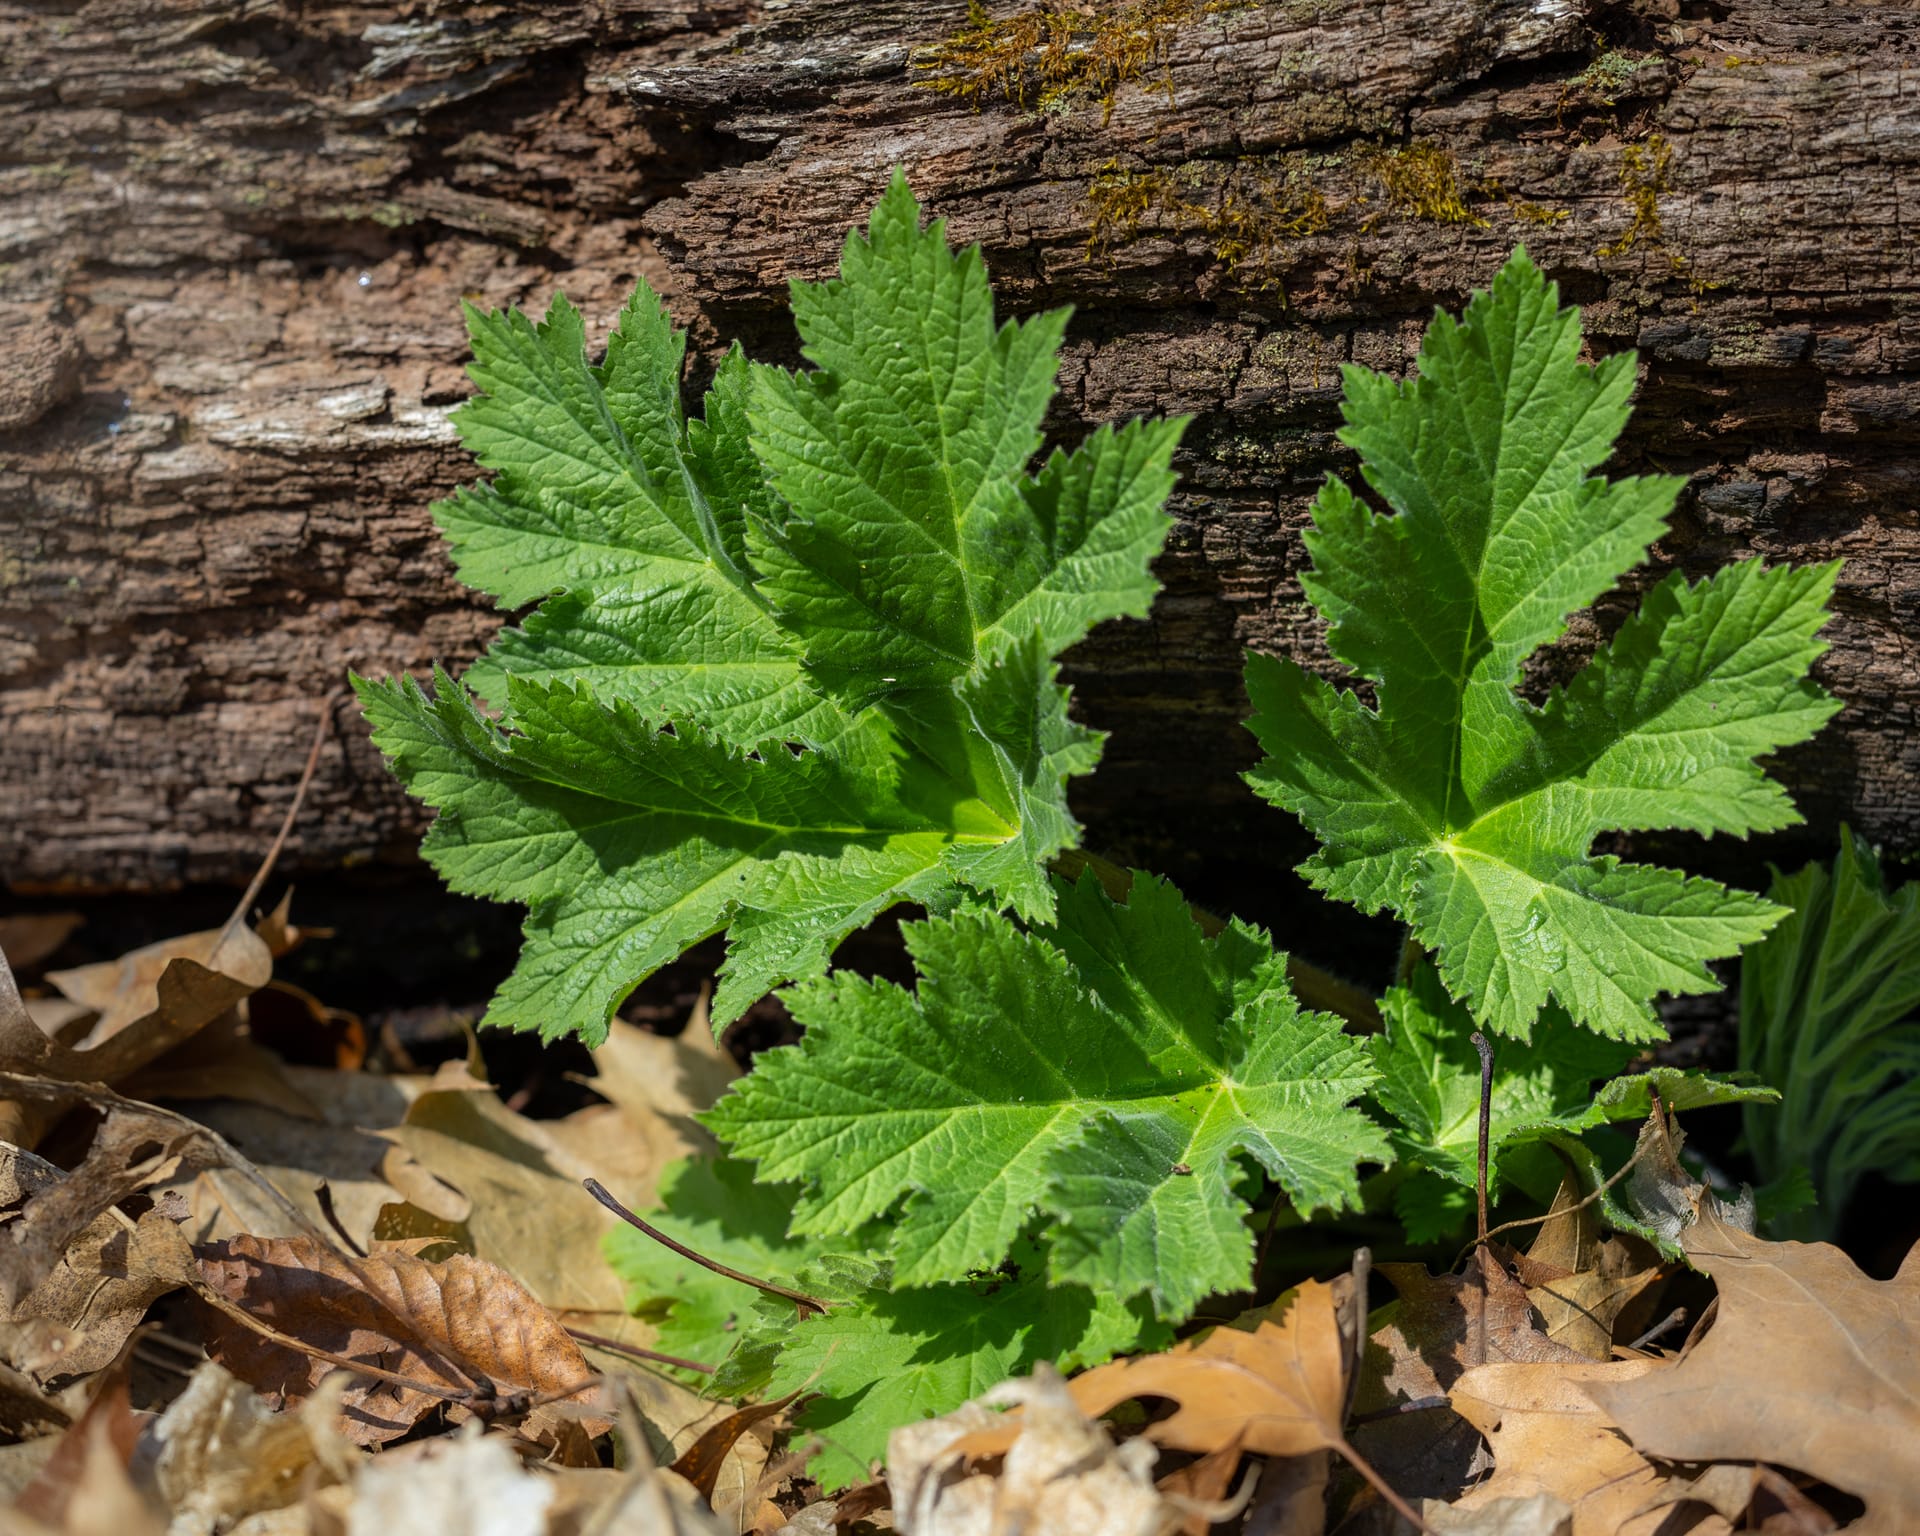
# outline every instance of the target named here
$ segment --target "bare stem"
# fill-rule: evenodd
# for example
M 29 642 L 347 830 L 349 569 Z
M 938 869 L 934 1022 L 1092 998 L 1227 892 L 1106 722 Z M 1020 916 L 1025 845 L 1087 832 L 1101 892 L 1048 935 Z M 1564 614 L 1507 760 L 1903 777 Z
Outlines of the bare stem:
M 652 1239 L 685 1258 L 715 1273 L 792 1302 L 804 1312 L 810 1311 L 824 1316 L 832 1304 L 813 1296 L 739 1271 L 700 1254 L 657 1229 L 620 1203 L 596 1179 L 588 1178 L 582 1181 L 587 1191 L 605 1207 Z
M 322 749 L 330 731 L 334 710 L 345 695 L 337 688 L 324 699 L 307 759 L 293 799 L 289 806 L 277 835 L 250 883 L 221 930 L 215 949 L 240 925 L 269 877 L 289 837 L 314 776 Z
M 1397 1514 L 1427 1536 L 1439 1536 L 1434 1528 L 1426 1521 L 1392 1489 L 1375 1469 L 1342 1437 L 1334 1441 L 1332 1448 L 1342 1456 L 1366 1479 Z
M 1687 1321 L 1690 1313 L 1685 1306 L 1677 1307 L 1662 1320 L 1632 1341 L 1628 1347 L 1634 1349 L 1643 1349 L 1674 1328 Z
M 1493 1067 L 1493 1055 L 1491 1045 L 1480 1031 L 1474 1031 L 1469 1038 L 1479 1055 L 1481 1065 L 1476 1174 L 1477 1243 L 1484 1245 L 1488 1234 L 1488 1175 L 1490 1156 L 1490 1132 Z
M 601 1335 L 569 1327 L 568 1332 L 580 1343 L 608 1352 L 627 1356 L 650 1363 L 657 1363 L 709 1375 L 715 1370 L 714 1366 L 624 1343 Z

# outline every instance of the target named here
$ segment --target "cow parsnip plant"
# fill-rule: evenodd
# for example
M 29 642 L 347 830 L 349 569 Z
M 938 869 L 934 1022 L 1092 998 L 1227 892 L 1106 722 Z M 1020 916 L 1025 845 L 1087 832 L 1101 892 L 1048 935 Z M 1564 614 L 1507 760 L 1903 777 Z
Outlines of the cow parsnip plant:
M 1515 692 L 1523 662 L 1647 551 L 1673 501 L 1674 481 L 1594 479 L 1625 417 L 1631 358 L 1579 365 L 1577 317 L 1520 253 L 1458 323 L 1437 317 L 1412 384 L 1349 369 L 1347 438 L 1390 512 L 1377 514 L 1332 480 L 1319 499 L 1308 591 L 1330 620 L 1335 654 L 1375 683 L 1373 704 L 1269 657 L 1252 662 L 1263 794 L 1302 814 L 1324 843 L 1308 873 L 1328 893 L 1407 917 L 1408 959 L 1369 1042 L 1294 998 L 1283 953 L 1242 922 L 1207 932 L 1170 885 L 1138 872 L 1124 895 L 1048 869 L 1076 837 L 1064 786 L 1096 764 L 1101 738 L 1071 720 L 1054 659 L 1103 620 L 1146 613 L 1182 421 L 1130 422 L 1035 463 L 1067 313 L 998 324 L 978 248 L 955 254 L 897 176 L 830 283 L 793 285 L 806 370 L 724 359 L 697 421 L 681 415 L 682 338 L 642 284 L 596 366 L 579 315 L 558 298 L 544 320 L 470 313 L 480 393 L 456 419 L 491 479 L 436 509 L 465 580 L 527 614 L 464 678 L 359 684 L 378 741 L 407 785 L 439 812 L 425 852 L 455 888 L 527 905 L 526 948 L 486 1022 L 597 1041 L 630 988 L 702 937 L 728 935 L 717 1026 L 777 985 L 806 1034 L 767 1054 L 706 1119 L 731 1150 L 664 1178 L 658 1223 L 698 1250 L 818 1299 L 825 1311 L 747 1292 L 630 1231 L 609 1252 L 670 1353 L 717 1365 L 716 1392 L 809 1391 L 828 1487 L 861 1475 L 902 1420 L 944 1410 L 1041 1358 L 1080 1365 L 1164 1342 L 1206 1297 L 1254 1285 L 1255 1227 L 1283 1199 L 1298 1220 L 1395 1201 L 1417 1237 L 1455 1223 L 1475 1177 L 1476 1020 L 1507 1034 L 1495 1080 L 1490 1177 L 1496 1191 L 1550 1145 L 1599 1182 L 1594 1129 L 1668 1106 L 1773 1098 L 1752 1084 L 1669 1071 L 1620 1076 L 1637 1043 L 1657 1036 L 1653 997 L 1712 984 L 1704 964 L 1765 932 L 1780 909 L 1710 882 L 1590 854 L 1599 831 L 1674 826 L 1739 833 L 1786 824 L 1793 810 L 1755 759 L 1816 729 L 1834 706 L 1806 680 L 1833 570 L 1739 566 L 1697 585 L 1667 581 L 1578 679 L 1536 708 Z M 927 912 L 902 928 L 919 974 L 910 988 L 826 969 L 844 935 L 903 901 Z
M 1600 833 L 1674 828 L 1741 836 L 1797 823 L 1793 805 L 1756 759 L 1813 735 L 1839 705 L 1808 679 L 1838 566 L 1731 565 L 1696 585 L 1675 571 L 1573 681 L 1536 708 L 1515 692 L 1524 663 L 1642 558 L 1661 531 L 1682 482 L 1673 477 L 1595 478 L 1628 416 L 1633 354 L 1579 364 L 1579 318 L 1520 251 L 1458 321 L 1436 317 L 1409 382 L 1347 366 L 1342 441 L 1359 453 L 1363 478 L 1390 510 L 1377 512 L 1330 476 L 1316 502 L 1305 591 L 1328 621 L 1332 653 L 1375 685 L 1373 705 L 1284 659 L 1258 656 L 1247 671 L 1264 760 L 1248 777 L 1260 794 L 1300 815 L 1322 844 L 1301 872 L 1320 890 L 1372 912 L 1391 907 L 1434 958 L 1446 987 L 1486 1027 L 1524 1040 L 1550 998 L 1583 1027 L 1630 1042 L 1662 1038 L 1652 998 L 1718 988 L 1705 962 L 1733 955 L 1780 919 L 1783 908 L 1704 879 L 1590 852 Z
M 602 366 L 588 364 L 580 315 L 558 298 L 545 319 L 469 312 L 479 394 L 455 415 L 463 440 L 495 478 L 435 508 L 465 580 L 511 607 L 546 599 L 522 627 L 505 634 L 470 679 L 501 715 L 491 721 L 468 687 L 438 673 L 431 695 L 409 679 L 358 685 L 376 740 L 407 787 L 440 812 L 423 852 L 455 890 L 528 905 L 524 950 L 484 1022 L 597 1041 L 631 987 L 699 940 L 725 930 L 730 942 L 713 1016 L 722 1025 L 775 985 L 821 973 L 842 937 L 902 900 L 941 909 L 969 893 L 1038 921 L 1054 910 L 1043 862 L 1075 839 L 1064 783 L 1098 761 L 1099 736 L 1071 722 L 1052 659 L 1106 618 L 1143 615 L 1156 587 L 1147 566 L 1164 541 L 1178 419 L 1104 430 L 1031 473 L 1067 311 L 997 326 L 978 248 L 955 256 L 897 177 L 863 236 L 849 238 L 841 280 L 794 286 L 794 316 L 814 369 L 795 373 L 727 357 L 698 423 L 684 421 L 678 396 L 685 343 L 644 283 L 624 311 Z

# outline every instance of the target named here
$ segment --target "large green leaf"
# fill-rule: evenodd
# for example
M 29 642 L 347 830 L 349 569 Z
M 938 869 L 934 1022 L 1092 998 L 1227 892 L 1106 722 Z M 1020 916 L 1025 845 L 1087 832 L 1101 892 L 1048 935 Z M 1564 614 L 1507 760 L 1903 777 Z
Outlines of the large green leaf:
M 679 404 L 685 343 L 644 283 L 623 312 L 602 365 L 588 362 L 582 318 L 560 298 L 545 319 L 469 312 L 479 394 L 456 413 L 463 439 L 494 477 L 437 508 L 464 579 L 510 606 L 540 603 L 467 677 L 498 717 L 486 718 L 459 685 L 361 684 L 377 740 L 406 784 L 441 813 L 425 851 L 456 889 L 529 905 L 523 958 L 486 1022 L 596 1039 L 631 986 L 705 936 L 729 934 L 716 1027 L 779 982 L 821 973 L 839 939 L 897 901 L 950 905 L 964 887 L 1033 921 L 1052 916 L 1043 864 L 1076 836 L 1064 782 L 1097 762 L 1100 737 L 1071 723 L 1053 659 L 1105 618 L 1143 614 L 1155 588 L 1148 566 L 1164 539 L 1179 421 L 1106 428 L 1029 476 L 1066 313 L 997 326 L 979 250 L 953 254 L 897 176 L 864 235 L 849 237 L 841 280 L 795 287 L 795 318 L 817 371 L 790 374 L 727 356 L 697 422 Z
M 1681 485 L 1675 478 L 1595 478 L 1628 415 L 1632 355 L 1580 364 L 1578 316 L 1519 252 L 1458 322 L 1439 314 L 1427 333 L 1416 377 L 1402 384 L 1359 367 L 1346 368 L 1343 441 L 1359 452 L 1364 479 L 1391 510 L 1378 513 L 1330 478 L 1316 504 L 1305 590 L 1328 621 L 1332 652 L 1375 685 L 1373 706 L 1282 659 L 1254 656 L 1247 673 L 1264 760 L 1248 777 L 1261 794 L 1301 816 L 1322 844 L 1303 869 L 1315 886 L 1371 912 L 1391 906 L 1435 955 L 1446 985 L 1490 1028 L 1523 1039 L 1550 998 L 1581 1025 L 1625 1041 L 1660 1037 L 1653 997 L 1714 988 L 1707 961 L 1734 953 L 1780 917 L 1773 905 L 1706 880 L 1590 852 L 1599 833 L 1674 827 L 1739 835 L 1790 825 L 1797 815 L 1755 760 L 1810 735 L 1839 707 L 1808 680 L 1836 568 L 1735 565 L 1696 585 L 1671 576 L 1582 674 L 1537 709 L 1515 693 L 1524 662 L 1647 553 Z
M 838 973 L 785 994 L 806 1035 L 799 1045 L 767 1053 L 706 1120 L 767 1178 L 807 1184 L 795 1212 L 795 1233 L 842 1232 L 889 1214 L 895 1283 L 923 1284 L 1000 1263 L 1037 1209 L 1053 1219 L 1051 1276 L 1125 1299 L 1147 1292 L 1162 1317 L 1184 1318 L 1206 1295 L 1247 1285 L 1254 1248 L 1238 1186 L 1243 1155 L 1267 1170 L 1303 1212 L 1358 1204 L 1357 1162 L 1387 1157 L 1378 1129 L 1350 1103 L 1373 1080 L 1365 1050 L 1327 1016 L 1300 1012 L 1285 981 L 1285 961 L 1261 935 L 1236 923 L 1209 940 L 1168 884 L 1138 876 L 1126 904 L 1114 904 L 1091 876 L 1062 889 L 1057 927 L 1030 934 L 991 914 L 966 910 L 904 930 L 921 975 L 917 991 Z
M 1173 484 L 1166 464 L 1185 421 L 1139 423 L 1097 433 L 1073 455 L 1053 455 L 1036 481 L 1024 469 L 1041 444 L 1039 425 L 1053 390 L 1066 309 L 998 326 L 980 250 L 950 251 L 940 222 L 923 231 L 905 180 L 897 176 L 862 235 L 849 235 L 838 281 L 793 284 L 793 314 L 814 372 L 757 369 L 750 411 L 753 446 L 790 511 L 754 531 L 765 591 L 804 646 L 813 674 L 856 700 L 950 683 L 1008 646 L 1037 633 L 1047 654 L 1058 654 L 1106 617 L 1144 615 L 1156 587 L 1146 568 L 1170 526 L 1162 506 Z

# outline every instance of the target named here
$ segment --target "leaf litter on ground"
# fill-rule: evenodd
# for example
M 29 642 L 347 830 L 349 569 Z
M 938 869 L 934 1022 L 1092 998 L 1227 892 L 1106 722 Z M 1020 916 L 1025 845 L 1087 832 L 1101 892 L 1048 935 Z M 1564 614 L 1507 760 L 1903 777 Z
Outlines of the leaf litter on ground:
M 657 1456 L 673 1459 L 729 1412 L 617 1354 L 596 1351 L 592 1367 L 558 1319 L 597 1325 L 626 1347 L 647 1341 L 598 1254 L 609 1220 L 578 1183 L 586 1151 L 611 1143 L 630 1149 L 614 1166 L 624 1186 L 649 1194 L 664 1163 L 714 1146 L 692 1118 L 735 1070 L 701 1021 L 684 1044 L 619 1025 L 597 1064 L 612 1091 L 579 1115 L 591 1124 L 536 1123 L 507 1109 L 485 1083 L 284 1066 L 248 1040 L 244 1007 L 175 1006 L 205 980 L 179 962 L 235 947 L 215 931 L 63 977 L 80 999 L 55 1015 L 77 1047 L 46 1032 L 0 959 L 0 1105 L 17 1137 L 42 1137 L 75 1108 L 98 1120 L 71 1169 L 47 1161 L 15 1142 L 0 1160 L 0 1272 L 10 1309 L 0 1328 L 0 1431 L 46 1437 L 71 1424 L 97 1374 L 114 1363 L 159 1300 L 184 1287 L 215 1296 L 220 1279 L 245 1300 L 262 1303 L 259 1269 L 235 1279 L 244 1258 L 268 1256 L 279 1286 L 259 1309 L 308 1350 L 277 1345 L 223 1312 L 208 1340 L 260 1368 L 250 1403 L 297 1401 L 334 1383 L 345 1425 L 381 1390 L 409 1411 L 434 1386 L 459 1395 L 424 1401 L 511 1424 L 525 1407 L 562 1420 L 542 1432 L 586 1458 L 600 1420 L 539 1400 L 613 1376 L 637 1406 L 632 1423 Z M 762 1476 L 771 1428 L 709 1440 L 704 1492 L 722 1505 L 743 1502 Z M 195 1117 L 128 1099 L 91 1079 L 97 1075 L 165 1090 L 169 1078 L 149 1065 L 198 1046 L 220 1097 L 188 1092 Z M 378 1217 L 399 1207 L 457 1228 L 454 1251 L 438 1266 L 378 1243 Z M 252 991 L 270 977 L 272 954 L 297 936 L 283 904 L 238 946 L 269 959 L 243 976 Z M 244 1050 L 265 1058 L 286 1092 L 231 1092 L 240 1078 L 220 1070 L 221 1057 Z M 341 1371 L 308 1352 L 333 1342 L 387 1364 L 385 1378 Z M 512 1252 L 558 1306 L 468 1251 L 481 1245 Z M 475 1222 L 477 1203 L 407 1150 L 411 1132 L 493 1208 Z M 463 1277 L 466 1314 L 421 1279 Z M 378 1320 L 360 1339 L 340 1319 L 357 1309 Z M 539 1343 L 565 1368 L 526 1369 Z M 239 1153 L 220 1128 L 267 1157 L 265 1169 Z M 197 1264 L 188 1237 L 209 1240 Z M 513 1189 L 513 1171 L 538 1182 Z

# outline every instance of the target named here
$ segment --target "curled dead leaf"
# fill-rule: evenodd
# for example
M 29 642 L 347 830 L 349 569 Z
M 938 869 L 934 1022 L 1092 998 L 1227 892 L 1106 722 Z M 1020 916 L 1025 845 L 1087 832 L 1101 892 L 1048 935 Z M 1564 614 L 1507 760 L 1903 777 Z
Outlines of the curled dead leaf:
M 344 1395 L 341 1432 L 356 1444 L 377 1445 L 402 1435 L 431 1409 L 445 1403 L 454 1419 L 505 1409 L 514 1395 L 553 1404 L 591 1402 L 597 1376 L 565 1329 L 525 1288 L 496 1266 L 464 1254 L 437 1264 L 397 1253 L 346 1258 L 313 1240 L 240 1238 L 199 1248 L 200 1270 L 208 1287 L 250 1316 L 300 1344 L 383 1371 L 383 1377 L 364 1376 Z M 309 1395 L 336 1365 L 264 1336 L 222 1313 L 210 1326 L 208 1351 L 239 1378 L 294 1402 Z M 536 1408 L 530 1423 L 534 1437 L 568 1439 L 561 1415 Z M 608 1426 L 595 1416 L 584 1429 L 591 1436 Z
M 267 944 L 250 929 L 238 924 L 145 947 L 116 961 L 50 973 L 47 979 L 81 1012 L 69 1019 L 68 1035 L 89 1015 L 97 1015 L 77 1040 L 52 1035 L 28 1013 L 4 957 L 0 955 L 0 1070 L 73 1083 L 115 1083 L 180 1044 L 268 982 L 273 962 Z M 0 1141 L 32 1146 L 61 1112 L 58 1102 L 0 1100 Z
M 1080 1375 L 1069 1385 L 1074 1399 L 1091 1417 L 1106 1413 L 1123 1401 L 1144 1395 L 1169 1398 L 1180 1405 L 1174 1414 L 1151 1425 L 1146 1433 L 1158 1444 L 1202 1454 L 1231 1443 L 1257 1454 L 1288 1456 L 1343 1446 L 1348 1374 L 1346 1341 L 1338 1322 L 1333 1287 L 1316 1281 L 1304 1282 L 1278 1317 L 1268 1316 L 1250 1331 L 1222 1326 L 1162 1353 L 1118 1360 Z

